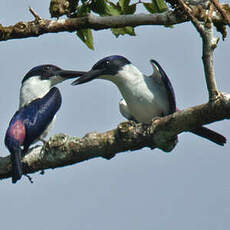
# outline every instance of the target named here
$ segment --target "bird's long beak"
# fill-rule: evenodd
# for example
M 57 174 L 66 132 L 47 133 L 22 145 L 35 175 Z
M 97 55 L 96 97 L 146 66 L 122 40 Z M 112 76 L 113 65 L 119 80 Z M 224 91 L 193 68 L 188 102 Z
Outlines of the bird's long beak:
M 88 72 L 80 71 L 64 70 L 58 70 L 56 74 L 56 76 L 60 76 L 64 79 L 67 80 L 65 79 L 70 79 L 74 78 L 79 77 L 87 73 Z
M 80 75 L 80 77 L 78 79 L 71 83 L 71 85 L 76 85 L 85 83 L 90 81 L 102 75 L 104 71 L 104 69 L 97 69 L 95 70 L 91 70 Z

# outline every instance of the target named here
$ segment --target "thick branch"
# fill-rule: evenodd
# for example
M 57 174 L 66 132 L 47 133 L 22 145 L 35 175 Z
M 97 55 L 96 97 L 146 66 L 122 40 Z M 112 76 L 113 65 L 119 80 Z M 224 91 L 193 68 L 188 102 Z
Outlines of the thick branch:
M 42 19 L 32 21 L 28 22 L 19 22 L 14 25 L 5 27 L 0 24 L 0 41 L 14 39 L 26 38 L 31 37 L 37 37 L 43 34 L 51 33 L 64 32 L 73 32 L 82 29 L 88 28 L 96 30 L 101 30 L 111 28 L 116 28 L 128 26 L 132 26 L 135 27 L 143 25 L 172 25 L 188 21 L 188 18 L 185 16 L 179 15 L 173 11 L 167 11 L 167 12 L 156 14 L 141 14 L 129 15 L 111 16 L 101 17 L 90 14 L 84 17 L 54 20 Z M 213 14 L 212 19 L 217 22 L 221 23 L 223 20 L 221 16 L 217 14 Z M 200 12 L 199 10 L 195 10 L 194 14 L 202 20 L 204 20 L 203 16 L 204 12 Z
M 30 150 L 29 154 L 25 156 L 23 160 L 25 173 L 32 173 L 37 171 L 46 169 L 66 166 L 94 158 L 99 157 L 110 159 L 118 153 L 127 151 L 140 149 L 144 147 L 159 148 L 165 151 L 171 151 L 174 147 L 176 143 L 175 136 L 182 132 L 192 130 L 202 125 L 221 120 L 230 118 L 230 95 L 221 98 L 213 103 L 209 103 L 193 107 L 156 120 L 150 125 L 137 124 L 133 122 L 125 122 L 120 124 L 116 129 L 102 133 L 91 133 L 82 138 L 70 137 L 63 134 L 57 135 L 53 137 L 42 147 L 36 147 Z M 7 178 L 11 176 L 11 170 L 10 157 L 6 157 L 0 158 L 0 178 Z
M 4 27 L 0 27 L 0 40 L 18 39 L 19 38 L 36 37 L 47 33 L 66 32 L 73 32 L 80 29 L 90 28 L 95 30 L 99 30 L 111 28 L 115 28 L 129 26 L 152 25 L 167 25 L 180 23 L 186 21 L 176 17 L 177 16 L 170 11 L 169 12 L 160 14 L 153 14 L 155 15 L 147 14 L 148 15 L 140 14 L 135 15 L 113 16 L 101 17 L 89 14 L 91 15 L 83 17 L 67 19 L 51 20 L 45 19 L 27 22 L 20 22 L 12 26 Z

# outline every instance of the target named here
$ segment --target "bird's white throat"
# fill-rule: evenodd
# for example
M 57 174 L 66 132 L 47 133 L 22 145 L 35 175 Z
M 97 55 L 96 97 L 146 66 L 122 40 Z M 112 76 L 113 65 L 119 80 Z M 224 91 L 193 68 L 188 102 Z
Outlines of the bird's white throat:
M 19 108 L 20 108 L 28 104 L 32 101 L 38 98 L 41 98 L 48 93 L 52 86 L 52 84 L 50 80 L 41 80 L 39 76 L 33 76 L 35 77 L 31 77 L 24 82 L 21 87 L 20 92 L 20 101 Z
M 115 76 L 114 75 L 113 82 L 119 86 L 122 85 L 126 84 L 130 85 L 134 85 L 140 83 L 142 80 L 143 82 L 143 75 L 138 69 L 138 68 L 131 64 L 128 64 L 124 66 L 123 67 Z

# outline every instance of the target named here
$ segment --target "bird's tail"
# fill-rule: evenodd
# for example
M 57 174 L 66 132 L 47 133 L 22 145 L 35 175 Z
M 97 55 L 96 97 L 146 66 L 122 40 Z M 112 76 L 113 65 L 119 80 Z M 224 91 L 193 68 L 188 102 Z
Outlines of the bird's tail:
M 226 142 L 227 141 L 225 137 L 218 133 L 214 131 L 202 126 L 202 127 L 199 128 L 191 131 L 193 133 L 200 136 L 205 138 L 219 145 L 222 145 L 223 146 Z
M 12 183 L 16 183 L 19 179 L 20 180 L 23 174 L 22 165 L 21 159 L 22 151 L 20 147 L 16 148 L 15 148 L 13 152 L 11 152 L 11 156 L 12 170 Z

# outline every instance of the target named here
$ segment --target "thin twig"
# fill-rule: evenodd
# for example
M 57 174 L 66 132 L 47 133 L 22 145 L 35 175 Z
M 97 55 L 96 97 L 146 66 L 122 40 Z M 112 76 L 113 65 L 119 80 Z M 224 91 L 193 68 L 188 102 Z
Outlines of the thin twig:
M 229 27 L 230 25 L 230 17 L 229 16 L 225 11 L 222 6 L 219 2 L 218 0 L 211 0 L 214 5 L 221 15 L 226 21 L 226 22 L 228 25 Z
M 178 0 L 178 1 L 183 8 L 184 10 L 187 14 L 191 20 L 192 24 L 193 24 L 200 34 L 202 34 L 204 32 L 203 27 L 200 23 L 198 19 L 193 15 L 192 11 L 187 4 L 185 4 L 183 0 Z
M 35 11 L 32 7 L 29 7 L 29 10 L 34 17 L 36 21 L 39 21 L 43 19 L 35 12 Z

